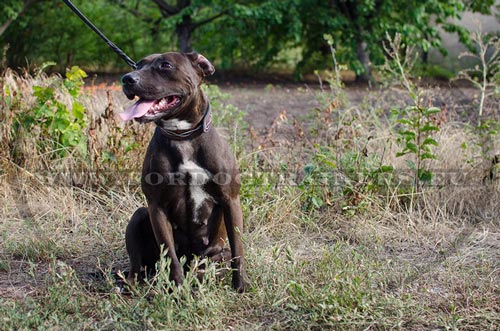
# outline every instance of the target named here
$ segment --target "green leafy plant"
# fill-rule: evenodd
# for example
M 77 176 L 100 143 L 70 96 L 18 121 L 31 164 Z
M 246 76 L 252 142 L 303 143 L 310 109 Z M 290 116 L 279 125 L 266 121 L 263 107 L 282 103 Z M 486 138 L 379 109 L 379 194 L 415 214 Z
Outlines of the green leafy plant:
M 37 133 L 37 147 L 42 154 L 50 154 L 53 158 L 66 156 L 70 152 L 76 151 L 79 155 L 85 155 L 87 150 L 87 137 L 84 129 L 87 125 L 87 120 L 84 107 L 78 100 L 83 83 L 83 79 L 87 74 L 80 67 L 75 66 L 67 70 L 64 80 L 58 76 L 52 76 L 47 85 L 33 85 L 33 96 L 37 99 L 34 106 L 19 114 L 16 125 L 13 126 L 13 136 L 22 127 L 26 132 Z M 69 102 L 61 100 L 66 97 L 70 98 Z
M 402 43 L 400 34 L 396 34 L 393 39 L 388 33 L 387 37 L 389 45 L 384 45 L 388 58 L 388 64 L 385 69 L 399 79 L 404 87 L 408 92 L 413 104 L 401 109 L 394 109 L 392 112 L 398 125 L 396 128 L 397 142 L 401 148 L 396 154 L 397 157 L 413 155 L 413 159 L 409 158 L 405 161 L 414 174 L 414 182 L 417 192 L 420 191 L 422 182 L 431 182 L 433 175 L 432 171 L 426 165 L 426 160 L 437 159 L 436 155 L 432 152 L 432 147 L 439 145 L 434 136 L 439 131 L 439 127 L 435 124 L 435 115 L 442 110 L 436 107 L 427 107 L 423 105 L 423 95 L 413 83 L 408 75 L 414 62 L 412 59 L 415 54 L 412 47 L 407 47 Z M 402 58 L 401 54 L 404 49 L 405 53 Z
M 430 159 L 436 159 L 436 155 L 432 152 L 432 146 L 437 146 L 439 145 L 435 138 L 432 137 L 432 133 L 439 131 L 439 127 L 435 125 L 432 116 L 441 111 L 438 107 L 424 107 L 420 105 L 419 97 L 416 98 L 417 105 L 408 107 L 400 110 L 395 110 L 396 114 L 402 116 L 397 121 L 402 127 L 396 131 L 398 136 L 397 141 L 400 145 L 403 148 L 395 154 L 398 158 L 412 153 L 415 157 L 415 161 L 407 160 L 407 163 L 411 169 L 415 171 L 415 182 L 418 186 L 420 181 L 425 182 L 430 182 L 432 178 L 432 172 L 424 167 L 424 161 Z
M 393 170 L 392 166 L 383 165 L 378 155 L 365 155 L 361 152 L 350 151 L 337 155 L 333 147 L 318 145 L 312 160 L 303 169 L 305 175 L 298 187 L 303 193 L 303 210 L 319 209 L 326 205 L 332 205 L 335 200 L 339 200 L 340 208 L 348 214 L 353 214 L 364 209 L 369 205 L 371 197 L 380 193 L 384 193 L 389 183 L 390 176 Z

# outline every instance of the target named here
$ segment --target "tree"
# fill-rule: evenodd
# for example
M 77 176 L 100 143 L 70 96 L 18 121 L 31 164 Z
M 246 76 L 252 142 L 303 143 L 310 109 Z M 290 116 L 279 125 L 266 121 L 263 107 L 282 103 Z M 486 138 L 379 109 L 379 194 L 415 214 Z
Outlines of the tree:
M 220 62 L 219 66 L 223 68 L 230 68 L 236 65 L 240 67 L 261 69 L 268 65 L 276 62 L 282 54 L 297 46 L 301 40 L 302 26 L 297 4 L 300 0 L 247 0 L 240 3 L 235 3 L 229 9 L 227 14 L 212 24 L 201 27 L 195 37 L 197 47 L 206 51 L 208 55 Z
M 77 64 L 88 70 L 96 71 L 101 70 L 107 70 L 127 67 L 124 63 L 60 0 L 39 0 L 34 2 L 9 26 L 9 32 L 0 36 L 0 44 L 10 44 L 7 54 L 8 65 L 13 67 L 24 66 L 28 63 L 38 65 L 48 61 L 53 61 L 57 63 L 57 69 L 61 70 L 72 65 Z M 133 59 L 148 53 L 153 47 L 153 40 L 144 36 L 144 32 L 150 27 L 141 21 L 116 10 L 115 6 L 108 5 L 107 0 L 86 1 L 82 0 L 73 0 L 74 4 L 100 29 L 118 45 L 124 49 Z
M 245 63 L 251 63 L 260 66 L 271 63 L 288 49 L 301 50 L 302 58 L 297 67 L 297 72 L 307 72 L 313 69 L 321 69 L 330 63 L 330 48 L 324 39 L 325 33 L 333 36 L 339 61 L 349 65 L 355 72 L 359 81 L 366 82 L 370 80 L 372 64 L 381 64 L 385 59 L 382 42 L 388 32 L 392 35 L 399 31 L 404 43 L 418 46 L 423 52 L 427 52 L 431 47 L 440 48 L 440 37 L 438 27 L 460 34 L 461 40 L 466 41 L 467 33 L 463 28 L 447 21 L 458 18 L 465 8 L 462 0 L 411 0 L 407 1 L 391 0 L 287 0 L 276 1 L 253 0 L 241 4 L 235 3 L 225 16 L 216 22 L 200 29 L 200 35 L 205 36 L 197 39 L 197 45 L 211 46 L 216 45 L 218 59 L 224 59 L 230 56 L 229 62 L 240 59 L 245 59 Z M 470 4 L 485 9 L 487 5 L 479 6 L 479 2 L 488 3 L 493 0 L 476 0 Z
M 474 12 L 478 12 L 484 14 L 491 14 L 491 9 L 495 3 L 495 0 L 464 0 L 464 4 L 468 10 L 470 10 Z M 497 4 L 497 8 L 500 8 L 500 4 Z
M 379 63 L 384 60 L 382 42 L 387 32 L 391 34 L 397 32 L 401 33 L 404 43 L 417 45 L 426 52 L 430 47 L 440 47 L 440 38 L 436 26 L 451 27 L 447 20 L 451 18 L 458 18 L 464 7 L 461 0 L 411 0 L 407 1 L 391 0 L 333 0 L 329 1 L 315 0 L 304 0 L 300 2 L 304 31 L 304 53 L 302 66 L 307 66 L 309 58 L 324 60 L 329 53 L 327 48 L 317 46 L 324 44 L 323 35 L 327 33 L 333 36 L 340 61 L 348 63 L 355 72 L 359 81 L 368 81 L 371 76 L 371 63 Z M 307 7 L 312 10 L 306 11 Z
M 286 46 L 291 44 L 290 40 L 300 40 L 300 26 L 299 14 L 295 11 L 298 0 L 234 0 L 230 1 L 220 0 L 179 0 L 175 1 L 155 0 L 144 2 L 129 0 L 107 0 L 151 26 L 151 32 L 152 36 L 175 33 L 179 50 L 185 52 L 192 51 L 194 44 L 197 50 L 218 61 L 225 68 L 232 66 L 236 60 L 243 60 L 247 63 L 262 65 L 271 63 L 279 52 Z
M 338 61 L 349 66 L 361 81 L 369 81 L 371 67 L 384 61 L 382 42 L 388 32 L 392 35 L 399 31 L 404 43 L 417 45 L 424 52 L 432 47 L 440 49 L 440 38 L 437 27 L 441 27 L 450 32 L 458 33 L 462 41 L 466 42 L 469 35 L 466 30 L 448 21 L 452 18 L 458 18 L 466 8 L 487 13 L 495 0 L 259 0 L 96 0 L 91 1 L 73 0 L 75 4 L 112 40 L 134 58 L 139 58 L 151 53 L 175 49 L 187 52 L 194 48 L 208 56 L 218 66 L 226 69 L 236 66 L 259 69 L 286 59 L 289 67 L 296 66 L 297 74 L 327 67 L 331 63 L 330 48 L 324 38 L 325 34 L 332 35 Z M 1 0 L 0 13 L 0 27 L 9 28 L 9 33 L 0 34 L 0 43 L 10 43 L 10 48 L 7 57 L 11 66 L 25 65 L 26 58 L 33 63 L 55 60 L 62 67 L 77 63 L 93 70 L 106 70 L 118 68 L 123 63 L 59 0 Z

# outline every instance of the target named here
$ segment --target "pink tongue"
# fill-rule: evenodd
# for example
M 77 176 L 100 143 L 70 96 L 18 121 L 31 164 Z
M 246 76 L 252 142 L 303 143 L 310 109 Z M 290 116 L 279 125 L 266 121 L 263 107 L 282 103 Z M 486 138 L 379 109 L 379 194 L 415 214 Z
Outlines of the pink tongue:
M 134 118 L 138 118 L 144 116 L 155 102 L 153 99 L 152 101 L 146 100 L 140 100 L 138 101 L 123 112 L 119 114 L 120 118 L 124 121 L 126 121 L 130 120 Z

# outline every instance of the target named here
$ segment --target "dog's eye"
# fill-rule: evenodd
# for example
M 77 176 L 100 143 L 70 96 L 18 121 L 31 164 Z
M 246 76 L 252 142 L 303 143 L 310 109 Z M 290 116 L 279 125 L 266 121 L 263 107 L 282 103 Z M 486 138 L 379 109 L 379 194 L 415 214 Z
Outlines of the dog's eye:
M 160 64 L 160 69 L 165 70 L 173 69 L 173 65 L 170 63 L 166 61 L 165 61 Z

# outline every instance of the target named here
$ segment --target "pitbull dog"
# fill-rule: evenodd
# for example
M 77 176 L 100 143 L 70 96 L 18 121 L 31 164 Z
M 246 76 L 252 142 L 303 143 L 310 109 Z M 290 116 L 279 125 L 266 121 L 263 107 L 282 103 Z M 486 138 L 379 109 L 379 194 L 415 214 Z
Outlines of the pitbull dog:
M 152 270 L 160 257 L 160 247 L 167 251 L 167 255 L 171 260 L 170 278 L 179 285 L 185 276 L 179 258 L 185 256 L 188 262 L 195 256 L 208 257 L 215 261 L 223 260 L 225 239 L 229 239 L 232 270 L 232 286 L 241 293 L 247 285 L 244 263 L 244 250 L 241 236 L 243 229 L 243 219 L 239 196 L 239 173 L 235 159 L 228 145 L 211 125 L 211 111 L 209 101 L 202 91 L 201 86 L 204 77 L 215 72 L 214 66 L 203 56 L 196 53 L 172 53 L 149 55 L 138 62 L 136 70 L 123 76 L 123 91 L 129 99 L 139 98 L 136 103 L 119 116 L 124 120 L 134 119 L 141 123 L 154 122 L 157 126 L 146 153 L 142 170 L 141 186 L 147 200 L 147 208 L 139 208 L 133 215 L 126 229 L 126 246 L 130 261 L 130 269 L 126 280 L 132 285 L 143 267 Z

